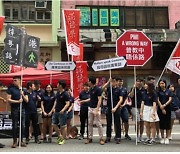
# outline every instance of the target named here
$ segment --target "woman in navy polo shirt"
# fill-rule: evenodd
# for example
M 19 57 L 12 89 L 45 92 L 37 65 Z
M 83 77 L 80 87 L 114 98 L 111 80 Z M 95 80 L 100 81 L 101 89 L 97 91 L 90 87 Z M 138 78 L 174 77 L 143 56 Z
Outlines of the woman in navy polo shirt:
M 42 100 L 41 105 L 42 110 L 43 126 L 43 142 L 47 142 L 46 136 L 47 132 L 47 128 L 48 129 L 49 135 L 48 142 L 51 143 L 52 141 L 52 118 L 53 108 L 56 106 L 54 105 L 55 99 L 55 94 L 54 94 L 52 85 L 48 84 L 45 88 L 45 92 L 42 96 Z
M 172 102 L 170 103 L 171 107 L 171 127 L 169 136 L 169 140 L 172 140 L 172 135 L 171 134 L 174 122 L 174 120 L 176 119 L 176 115 L 175 112 L 178 108 L 179 110 L 180 105 L 180 101 L 177 95 L 176 96 L 175 88 L 174 84 L 170 84 L 168 87 L 169 90 L 173 93 L 172 96 Z
M 159 121 L 159 118 L 157 114 L 157 110 L 156 106 L 157 100 L 157 95 L 155 91 L 155 87 L 153 83 L 151 82 L 147 82 L 145 85 L 146 90 L 144 94 L 143 92 L 142 99 L 142 100 L 140 112 L 140 116 L 143 120 L 146 128 L 146 132 L 147 138 L 144 144 L 151 145 L 155 142 L 156 127 L 155 122 Z M 152 135 L 152 139 L 150 139 L 151 133 Z
M 168 89 L 166 89 L 166 80 L 160 80 L 158 84 L 158 114 L 160 121 L 159 123 L 160 125 L 161 136 L 162 138 L 160 141 L 161 144 L 169 144 L 169 139 L 168 139 L 171 127 L 171 108 L 170 104 L 172 100 L 172 92 Z M 164 134 L 164 130 L 166 130 L 166 139 L 164 135 Z

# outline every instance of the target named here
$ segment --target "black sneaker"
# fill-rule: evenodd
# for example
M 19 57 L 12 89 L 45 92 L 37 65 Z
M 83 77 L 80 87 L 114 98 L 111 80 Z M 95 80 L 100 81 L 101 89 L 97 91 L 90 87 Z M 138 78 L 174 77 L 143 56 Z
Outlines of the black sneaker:
M 151 145 L 156 142 L 155 141 L 155 140 L 152 139 L 148 141 L 147 145 Z
M 48 143 L 52 143 L 52 138 L 48 138 Z
M 40 144 L 42 142 L 38 141 L 40 140 L 36 138 L 35 141 L 35 143 Z
M 131 138 L 127 133 L 125 136 L 126 139 L 131 140 Z
M 105 141 L 105 143 L 107 143 L 111 141 L 111 138 L 109 137 L 107 137 Z M 116 139 L 115 138 L 115 140 L 116 140 Z
M 78 138 L 78 140 L 80 140 L 84 139 L 84 136 L 82 135 L 81 134 Z
M 28 144 L 30 140 L 29 138 L 26 138 L 26 142 L 24 143 Z
M 0 143 L 0 148 L 4 148 L 5 145 L 4 145 Z
M 146 145 L 149 143 L 150 139 L 146 139 L 144 142 L 145 146 Z

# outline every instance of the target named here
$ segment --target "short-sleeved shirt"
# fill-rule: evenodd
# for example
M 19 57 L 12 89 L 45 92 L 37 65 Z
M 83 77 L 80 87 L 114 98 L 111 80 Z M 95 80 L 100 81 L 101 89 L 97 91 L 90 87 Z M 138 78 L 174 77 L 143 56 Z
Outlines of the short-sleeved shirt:
M 96 108 L 98 103 L 98 97 L 101 96 L 102 92 L 102 91 L 98 86 L 94 86 L 96 87 L 90 88 L 90 92 L 89 90 L 90 94 L 90 100 L 89 107 L 94 108 Z
M 51 111 L 54 105 L 55 99 L 55 94 L 52 94 L 48 96 L 49 95 L 44 94 L 43 93 L 42 98 L 44 109 L 45 112 L 48 113 Z
M 145 89 L 142 87 L 141 89 L 137 88 L 136 88 L 137 102 L 137 108 L 140 108 L 141 106 L 142 99 L 142 95 L 145 93 Z M 132 107 L 135 107 L 135 94 L 132 98 Z M 135 90 L 134 91 L 135 93 Z
M 69 95 L 69 100 L 70 104 L 68 108 L 69 110 L 69 108 L 73 103 L 74 105 L 74 97 L 70 96 Z
M 37 101 L 37 94 L 33 91 L 32 93 L 26 92 L 28 96 L 29 101 L 27 101 L 29 102 L 25 104 L 25 112 L 26 114 L 30 114 L 37 113 L 37 109 L 36 105 Z
M 88 90 L 87 92 L 83 90 L 83 91 L 80 92 L 79 99 L 81 100 L 85 100 L 90 98 L 90 94 Z M 80 110 L 87 109 L 89 105 L 89 102 L 88 102 L 81 104 L 80 109 Z
M 64 91 L 61 93 L 58 91 L 56 95 L 56 105 L 55 110 L 56 112 L 60 112 L 64 107 L 65 106 L 67 101 L 69 101 L 69 96 L 67 92 L 65 91 Z
M 13 85 L 12 84 L 9 88 L 8 86 L 7 93 L 9 95 L 11 95 L 11 99 L 14 100 L 19 100 L 21 96 L 20 91 L 21 90 L 17 87 Z M 11 109 L 19 109 L 20 105 L 20 103 L 11 103 Z M 24 110 L 24 105 L 25 103 L 23 100 L 22 107 Z M 26 94 L 26 90 L 23 89 L 25 96 Z
M 178 97 L 174 94 L 173 94 L 172 98 L 172 102 L 170 103 L 171 109 L 171 111 L 175 111 L 180 108 L 180 101 Z
M 157 104 L 157 94 L 155 93 L 153 93 L 151 97 L 150 94 L 147 92 L 145 92 L 142 97 L 143 102 L 144 100 L 144 105 L 149 106 L 153 106 L 153 102 L 156 102 Z
M 35 90 L 36 94 L 40 96 L 41 100 L 38 100 L 37 104 L 37 108 L 41 108 L 41 104 L 43 93 L 44 95 L 44 90 L 42 89 L 38 90 L 39 91 Z
M 123 103 L 125 101 L 128 96 L 128 93 L 127 88 L 123 87 L 120 87 L 121 92 L 123 97 Z
M 158 91 L 159 102 L 160 101 L 162 105 L 166 103 L 166 102 L 170 99 L 168 98 L 173 96 L 172 92 L 168 89 L 166 89 L 165 91 L 159 90 L 161 91 Z
M 118 87 L 113 88 L 112 86 L 112 91 L 113 103 L 113 107 L 115 107 L 118 103 L 120 99 L 119 97 L 122 96 L 123 96 L 123 95 L 119 87 Z M 110 110 L 112 108 L 111 101 L 111 90 L 109 86 L 107 89 L 108 96 L 107 94 L 107 105 Z

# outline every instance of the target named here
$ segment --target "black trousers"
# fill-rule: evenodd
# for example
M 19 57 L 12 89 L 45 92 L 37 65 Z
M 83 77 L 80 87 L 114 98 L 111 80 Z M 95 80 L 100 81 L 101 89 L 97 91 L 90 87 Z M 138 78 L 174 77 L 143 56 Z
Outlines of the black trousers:
M 80 112 L 80 120 L 81 124 L 80 129 L 80 134 L 83 135 L 84 135 L 85 129 L 85 125 L 87 122 L 87 137 L 88 135 L 88 108 L 84 108 L 86 109 L 81 109 Z
M 15 139 L 19 138 L 19 132 L 20 116 L 20 110 L 19 108 L 17 109 L 12 108 L 11 110 L 12 124 L 12 131 L 13 139 Z M 25 111 L 26 110 L 22 109 L 21 120 L 21 140 L 25 135 Z
M 25 123 L 26 127 L 25 128 L 26 134 L 26 138 L 29 138 L 29 131 L 30 121 L 32 121 L 33 131 L 35 138 L 35 140 L 38 136 L 38 123 L 37 125 L 38 121 L 38 118 L 37 113 L 33 113 L 31 114 L 26 114 L 26 119 Z
M 117 139 L 121 139 L 121 129 L 120 114 L 120 110 L 119 107 L 113 115 L 114 115 L 114 124 L 115 128 L 112 129 L 115 129 L 115 138 Z M 111 109 L 108 109 L 107 113 L 106 114 L 107 127 L 106 132 L 106 137 L 111 138 L 112 128 L 111 129 L 112 123 L 112 114 Z

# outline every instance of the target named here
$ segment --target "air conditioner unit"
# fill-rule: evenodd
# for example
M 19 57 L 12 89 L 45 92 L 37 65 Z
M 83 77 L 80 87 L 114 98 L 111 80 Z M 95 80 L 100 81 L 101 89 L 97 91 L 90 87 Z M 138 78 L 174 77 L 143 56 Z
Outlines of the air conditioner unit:
M 35 8 L 38 9 L 45 9 L 47 6 L 47 1 L 43 0 L 36 0 L 35 3 Z

